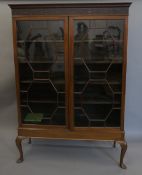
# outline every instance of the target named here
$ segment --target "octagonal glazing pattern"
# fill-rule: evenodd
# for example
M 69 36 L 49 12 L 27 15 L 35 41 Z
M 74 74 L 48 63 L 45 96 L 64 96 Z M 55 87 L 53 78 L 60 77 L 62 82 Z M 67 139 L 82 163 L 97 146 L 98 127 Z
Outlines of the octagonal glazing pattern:
M 121 99 L 122 91 L 121 93 L 122 79 L 123 51 L 124 41 L 124 21 L 119 19 L 111 20 L 110 19 L 106 20 L 101 19 L 97 20 L 93 19 L 74 19 L 74 52 L 73 54 L 74 64 L 74 124 L 78 127 L 82 126 L 93 127 L 120 127 L 121 109 Z
M 25 20 L 21 21 L 17 21 L 17 55 L 19 64 L 19 68 L 20 90 L 20 98 L 21 110 L 22 122 L 28 124 L 36 124 L 59 125 L 65 125 L 65 112 L 66 108 L 65 103 L 65 82 L 64 59 L 64 20 L 49 20 L 31 20 L 29 21 Z

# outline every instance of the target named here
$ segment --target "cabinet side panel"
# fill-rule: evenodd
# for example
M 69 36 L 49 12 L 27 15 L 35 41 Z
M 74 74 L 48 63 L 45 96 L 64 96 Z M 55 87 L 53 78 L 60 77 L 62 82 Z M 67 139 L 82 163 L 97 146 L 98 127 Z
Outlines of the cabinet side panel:
M 16 26 L 16 21 L 13 17 L 13 42 L 14 56 L 15 71 L 15 76 L 16 90 L 17 107 L 18 117 L 18 123 L 20 127 L 21 123 L 21 119 L 20 104 L 20 90 L 19 75 L 19 67 L 17 57 L 17 51 L 16 47 L 17 49 L 16 39 L 17 41 L 16 37 L 17 39 L 16 35 L 17 31 Z
M 122 99 L 121 104 L 122 108 L 121 113 L 121 130 L 124 130 L 124 124 L 125 116 L 124 118 L 125 114 L 124 116 L 125 110 L 125 97 L 126 93 L 125 95 L 126 87 L 126 77 L 127 61 L 127 51 L 128 35 L 128 16 L 125 17 L 125 22 L 124 37 L 124 49 L 123 56 L 124 60 L 123 65 L 123 70 L 122 85 Z

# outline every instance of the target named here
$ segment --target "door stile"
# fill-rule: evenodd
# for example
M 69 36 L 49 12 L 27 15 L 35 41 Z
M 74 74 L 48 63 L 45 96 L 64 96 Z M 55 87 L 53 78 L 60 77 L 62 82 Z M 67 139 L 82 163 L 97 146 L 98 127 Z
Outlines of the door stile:
M 68 115 L 69 123 L 69 129 L 72 130 L 74 129 L 74 104 L 73 89 L 74 81 L 73 76 L 74 78 L 73 73 L 73 68 L 74 70 L 73 63 L 73 39 L 74 41 L 73 36 L 74 38 L 73 31 L 73 20 L 70 16 L 69 18 L 69 28 L 68 32 L 69 36 L 69 40 L 68 44 L 69 42 L 68 48 L 69 46 L 69 63 L 68 67 L 69 79 L 68 83 L 69 89 L 69 117 Z
M 69 99 L 70 101 L 69 96 L 70 92 L 69 91 L 69 81 L 70 83 L 69 76 L 69 43 L 68 45 L 69 41 L 69 35 L 68 30 L 69 32 L 68 21 L 68 17 L 67 17 L 65 18 L 64 19 L 64 58 L 65 56 L 64 60 L 65 74 L 65 89 L 66 93 L 65 96 L 66 112 L 66 125 L 67 129 L 70 129 L 70 120 L 69 115 L 70 117 L 69 104 Z

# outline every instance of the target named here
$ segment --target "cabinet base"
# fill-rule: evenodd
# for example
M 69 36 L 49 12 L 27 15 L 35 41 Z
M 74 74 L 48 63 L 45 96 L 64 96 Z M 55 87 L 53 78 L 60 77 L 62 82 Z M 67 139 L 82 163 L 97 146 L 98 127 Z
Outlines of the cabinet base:
M 113 145 L 114 149 L 116 147 L 116 143 L 118 143 L 120 145 L 121 149 L 120 158 L 120 162 L 119 164 L 122 169 L 126 169 L 127 168 L 123 161 L 124 159 L 125 154 L 127 150 L 127 142 L 124 140 L 118 141 L 114 140 Z M 31 138 L 29 138 L 21 136 L 17 136 L 16 140 L 16 144 L 20 154 L 20 156 L 16 162 L 18 163 L 22 163 L 24 160 L 23 155 L 22 144 L 22 140 L 27 139 L 29 139 L 29 144 L 31 144 Z

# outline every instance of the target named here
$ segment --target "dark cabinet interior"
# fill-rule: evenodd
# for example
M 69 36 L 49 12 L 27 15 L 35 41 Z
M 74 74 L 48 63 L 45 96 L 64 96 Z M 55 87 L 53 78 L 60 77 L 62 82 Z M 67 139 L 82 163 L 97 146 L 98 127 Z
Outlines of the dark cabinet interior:
M 74 120 L 74 126 L 87 126 L 92 127 L 96 126 L 101 127 L 120 127 L 121 96 L 123 55 L 124 41 L 124 20 L 116 19 L 97 19 L 89 19 L 73 20 L 73 35 L 73 50 L 74 86 L 73 90 L 74 100 Z M 17 31 L 17 57 L 19 65 L 20 94 L 22 122 L 28 124 L 34 123 L 52 125 L 65 125 L 65 112 L 66 108 L 65 101 L 65 95 L 69 95 L 65 90 L 65 69 L 64 42 L 68 44 L 69 41 L 64 41 L 64 20 L 51 20 L 40 20 L 22 21 L 18 20 L 16 23 Z M 39 115 L 39 122 L 37 119 Z M 67 33 L 68 36 L 71 33 Z M 35 116 L 35 122 L 34 119 L 34 114 Z

